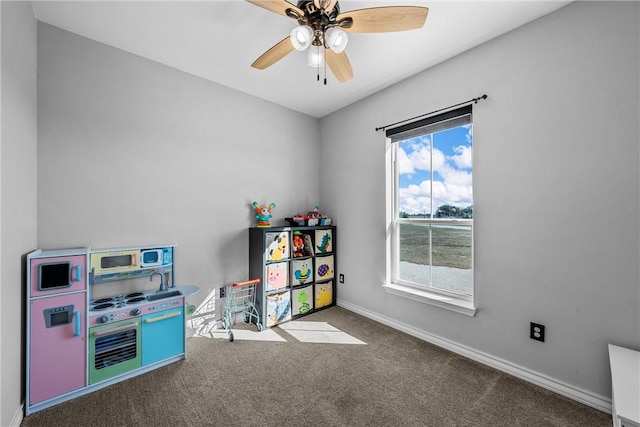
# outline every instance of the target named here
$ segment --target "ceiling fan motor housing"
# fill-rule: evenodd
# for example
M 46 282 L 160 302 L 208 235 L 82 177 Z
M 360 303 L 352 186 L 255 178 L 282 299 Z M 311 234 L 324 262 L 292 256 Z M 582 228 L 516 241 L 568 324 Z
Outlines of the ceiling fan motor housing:
M 305 12 L 305 16 L 309 21 L 322 19 L 326 17 L 326 24 L 333 23 L 338 15 L 340 11 L 339 3 L 337 1 L 333 8 L 329 11 L 319 8 L 313 0 L 298 0 L 297 7 Z
M 311 44 L 314 46 L 325 46 L 325 30 L 333 26 L 338 26 L 336 19 L 339 14 L 339 4 L 336 2 L 334 6 L 330 11 L 317 6 L 317 3 L 321 4 L 323 3 L 312 0 L 298 0 L 297 7 L 304 12 L 304 16 L 297 18 L 299 25 L 303 26 L 306 25 L 312 28 L 313 32 L 313 40 Z

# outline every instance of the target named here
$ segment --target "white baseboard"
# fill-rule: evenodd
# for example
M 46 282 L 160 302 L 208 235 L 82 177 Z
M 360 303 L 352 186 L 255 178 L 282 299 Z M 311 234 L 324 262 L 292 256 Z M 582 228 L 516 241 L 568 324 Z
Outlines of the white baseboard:
M 601 411 L 611 414 L 612 410 L 612 404 L 610 399 L 604 397 L 573 386 L 491 355 L 440 337 L 387 317 L 351 303 L 338 299 L 337 305 L 346 309 L 408 334 L 473 360 L 514 376 L 551 391 Z
M 23 420 L 24 416 L 24 404 L 21 404 L 17 409 L 13 416 L 11 421 L 10 424 L 11 427 L 19 427 L 21 424 Z

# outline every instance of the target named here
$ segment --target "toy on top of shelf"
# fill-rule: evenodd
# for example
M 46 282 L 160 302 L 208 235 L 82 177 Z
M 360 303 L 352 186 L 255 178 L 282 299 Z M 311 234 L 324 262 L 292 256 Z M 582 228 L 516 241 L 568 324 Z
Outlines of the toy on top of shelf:
M 314 208 L 303 215 L 301 214 L 297 214 L 291 217 L 284 218 L 288 223 L 293 226 L 315 226 L 319 225 L 323 226 L 332 224 L 332 218 L 322 215 L 319 210 L 319 206 L 315 205 Z
M 310 218 L 321 218 L 323 215 L 320 213 L 318 204 L 312 210 L 308 211 L 307 216 Z
M 313 210 L 308 211 L 308 212 L 305 217 L 307 221 L 307 225 L 312 226 L 318 225 L 320 223 L 320 219 L 323 217 L 319 210 L 319 206 L 316 205 Z
M 297 214 L 295 216 L 291 217 L 285 217 L 285 221 L 289 223 L 289 225 L 294 226 L 303 226 L 305 225 L 305 221 L 303 217 L 301 215 Z
M 254 201 L 252 205 L 255 210 L 256 214 L 256 219 L 258 220 L 257 227 L 266 228 L 270 227 L 270 220 L 272 216 L 272 209 L 276 207 L 276 203 L 272 203 L 267 206 L 265 205 L 261 205 Z

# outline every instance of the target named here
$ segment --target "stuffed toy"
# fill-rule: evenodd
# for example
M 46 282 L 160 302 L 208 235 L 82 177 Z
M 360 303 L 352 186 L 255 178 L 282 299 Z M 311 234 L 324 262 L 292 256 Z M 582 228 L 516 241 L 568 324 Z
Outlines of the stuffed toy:
M 270 227 L 270 221 L 269 221 L 272 216 L 272 209 L 276 207 L 276 203 L 272 203 L 268 206 L 264 205 L 260 205 L 255 200 L 252 205 L 254 207 L 256 214 L 256 218 L 258 221 L 257 227 L 262 228 L 266 228 Z

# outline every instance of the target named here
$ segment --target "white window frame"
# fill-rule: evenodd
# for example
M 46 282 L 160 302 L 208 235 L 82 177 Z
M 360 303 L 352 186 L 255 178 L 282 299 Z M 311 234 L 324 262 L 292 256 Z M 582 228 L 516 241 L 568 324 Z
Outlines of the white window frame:
M 397 203 L 398 198 L 396 193 L 398 186 L 396 168 L 395 148 L 393 140 L 387 136 L 385 144 L 386 188 L 386 275 L 383 287 L 388 293 L 417 301 L 470 316 L 474 316 L 477 311 L 475 304 L 473 278 L 475 267 L 472 262 L 472 280 L 471 295 L 467 296 L 399 280 L 396 271 L 399 260 L 399 225 L 404 224 L 435 225 L 460 225 L 471 226 L 472 232 L 472 260 L 474 259 L 473 252 L 473 244 L 474 234 L 473 219 L 409 218 L 398 218 L 395 214 L 398 208 Z

